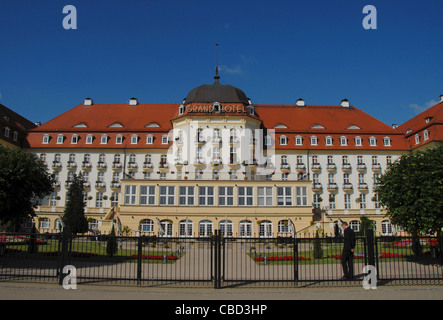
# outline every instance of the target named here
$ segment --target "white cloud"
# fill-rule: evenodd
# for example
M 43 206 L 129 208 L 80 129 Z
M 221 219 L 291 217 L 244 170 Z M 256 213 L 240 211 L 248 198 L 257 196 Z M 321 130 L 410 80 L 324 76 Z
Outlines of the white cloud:
M 234 74 L 239 75 L 245 73 L 240 65 L 233 66 L 235 67 L 230 67 L 223 65 L 222 64 L 219 68 L 220 72 L 223 72 L 227 74 Z
M 431 100 L 421 105 L 415 104 L 410 104 L 409 107 L 413 110 L 415 114 L 419 114 L 433 106 L 437 104 L 439 102 L 435 100 Z

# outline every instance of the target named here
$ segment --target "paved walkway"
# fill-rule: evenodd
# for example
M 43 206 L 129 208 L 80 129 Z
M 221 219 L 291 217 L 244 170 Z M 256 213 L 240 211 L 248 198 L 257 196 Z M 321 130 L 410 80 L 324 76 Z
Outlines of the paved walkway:
M 184 300 L 305 300 L 425 300 L 443 300 L 443 286 L 439 285 L 421 286 L 378 286 L 377 289 L 367 290 L 362 287 L 342 288 L 333 288 L 329 287 L 319 288 L 237 288 L 231 289 L 227 288 L 218 290 L 201 288 L 152 288 L 97 285 L 78 285 L 76 290 L 66 290 L 60 285 L 48 283 L 8 282 L 0 282 L 0 300 Z

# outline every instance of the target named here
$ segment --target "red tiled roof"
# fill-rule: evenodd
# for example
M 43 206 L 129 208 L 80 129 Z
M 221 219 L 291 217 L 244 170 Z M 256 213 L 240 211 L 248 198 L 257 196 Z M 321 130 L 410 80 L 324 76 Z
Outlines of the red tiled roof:
M 171 120 L 177 118 L 180 104 L 140 104 L 133 106 L 126 104 L 94 104 L 88 107 L 81 104 L 51 120 L 30 132 L 28 139 L 31 147 L 98 148 L 166 148 L 170 147 L 161 143 L 161 135 L 168 133 L 172 129 Z M 408 147 L 402 133 L 385 124 L 355 107 L 329 106 L 307 106 L 301 107 L 294 105 L 254 105 L 256 114 L 254 118 L 262 120 L 265 128 L 272 129 L 279 124 L 287 127 L 275 129 L 276 135 L 284 134 L 288 136 L 289 141 L 287 146 L 280 146 L 277 141 L 276 148 L 285 149 L 360 149 L 407 150 Z M 67 141 L 62 145 L 56 144 L 56 136 L 61 133 L 65 135 Z M 136 145 L 130 144 L 130 138 L 131 134 L 138 134 L 141 141 Z M 295 146 L 294 137 L 300 134 L 304 139 L 303 146 Z M 313 135 L 319 137 L 318 146 L 311 146 L 308 138 Z M 353 140 L 357 135 L 363 139 L 363 147 L 355 147 Z M 106 134 L 110 137 L 109 144 L 100 144 L 100 134 Z M 371 135 L 377 138 L 377 147 L 369 147 L 368 139 Z M 153 145 L 146 145 L 146 134 L 153 134 L 155 138 Z M 48 144 L 41 144 L 44 133 L 50 134 L 52 138 Z M 347 146 L 340 146 L 339 140 L 340 136 L 346 136 L 349 142 Z M 333 146 L 325 146 L 325 136 L 331 136 L 334 140 Z M 78 144 L 70 144 L 72 134 L 78 134 L 80 138 Z M 93 134 L 95 138 L 93 144 L 85 144 L 87 134 Z M 124 136 L 123 144 L 115 144 L 115 137 L 118 133 Z M 391 147 L 385 147 L 382 140 L 386 136 L 391 138 Z M 156 123 L 160 127 L 145 127 L 150 123 Z M 108 127 L 116 122 L 122 127 Z M 311 128 L 315 125 L 321 125 L 324 129 Z
M 416 148 L 426 144 L 433 141 L 443 141 L 443 102 L 440 102 L 411 119 L 401 125 L 397 129 L 398 131 L 405 135 L 405 138 L 410 148 Z M 415 137 L 416 133 L 420 135 L 420 141 L 417 145 L 415 142 Z M 429 139 L 424 141 L 424 131 L 427 130 L 429 134 Z

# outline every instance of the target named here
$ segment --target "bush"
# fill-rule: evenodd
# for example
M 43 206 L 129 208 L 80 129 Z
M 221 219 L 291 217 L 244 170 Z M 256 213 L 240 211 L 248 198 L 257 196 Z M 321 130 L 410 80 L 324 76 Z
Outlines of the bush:
M 314 259 L 319 259 L 323 258 L 323 252 L 321 240 L 319 236 L 318 230 L 317 229 L 316 236 L 314 242 L 314 250 L 313 255 Z

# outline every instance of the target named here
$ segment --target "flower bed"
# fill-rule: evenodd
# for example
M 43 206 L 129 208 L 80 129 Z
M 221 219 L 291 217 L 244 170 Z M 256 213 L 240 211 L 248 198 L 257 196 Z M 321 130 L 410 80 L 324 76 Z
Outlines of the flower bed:
M 405 254 L 391 253 L 383 252 L 379 254 L 378 253 L 378 258 L 403 258 L 409 256 Z M 337 260 L 339 260 L 342 258 L 342 254 L 337 254 L 333 255 L 328 255 L 328 258 L 333 258 Z M 364 254 L 362 253 L 356 253 L 355 255 L 354 253 L 354 258 L 360 259 L 364 258 Z
M 27 243 L 31 240 L 29 237 L 13 235 L 0 235 L 0 243 L 12 244 L 17 243 Z M 41 244 L 46 244 L 47 242 L 46 240 L 34 239 L 36 243 Z
M 87 252 L 77 252 L 73 251 L 68 253 L 71 258 L 88 258 L 101 256 L 99 254 Z M 61 255 L 61 252 L 53 251 L 51 252 L 44 252 L 40 253 L 43 255 L 50 256 L 57 256 Z
M 141 258 L 143 260 L 164 260 L 166 256 L 162 255 L 142 255 Z M 178 256 L 172 255 L 167 255 L 165 259 L 174 261 L 178 259 Z M 130 258 L 134 259 L 138 259 L 138 254 L 135 254 L 130 256 Z
M 294 256 L 269 256 L 271 257 L 266 257 L 266 261 L 294 261 Z M 255 256 L 254 261 L 259 262 L 263 262 L 265 261 L 265 257 L 256 257 Z M 307 261 L 312 259 L 308 258 L 307 258 L 300 256 L 296 258 L 300 261 Z

